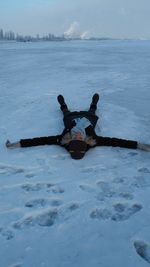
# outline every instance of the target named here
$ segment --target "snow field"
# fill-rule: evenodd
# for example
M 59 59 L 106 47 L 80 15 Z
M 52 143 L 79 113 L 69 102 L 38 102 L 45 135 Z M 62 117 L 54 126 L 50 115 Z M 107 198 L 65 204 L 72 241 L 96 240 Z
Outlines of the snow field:
M 73 161 L 67 152 L 58 146 L 49 146 L 10 150 L 5 149 L 5 142 L 8 138 L 12 141 L 16 141 L 22 138 L 59 134 L 63 129 L 62 116 L 56 98 L 59 93 L 63 93 L 70 108 L 79 110 L 88 108 L 93 93 L 98 92 L 101 97 L 97 112 L 100 118 L 96 129 L 98 134 L 138 140 L 149 142 L 149 113 L 145 113 L 149 94 L 146 72 L 146 67 L 140 75 L 143 80 L 145 95 L 142 99 L 143 105 L 143 113 L 139 116 L 138 104 L 130 105 L 136 94 L 139 95 L 139 88 L 134 87 L 133 72 L 138 75 L 139 68 L 133 70 L 134 62 L 145 60 L 138 51 L 147 51 L 147 43 L 109 42 L 100 43 L 78 42 L 69 43 L 37 44 L 4 44 L 0 46 L 0 57 L 3 67 L 0 77 L 1 78 L 0 101 L 1 106 L 0 143 L 1 150 L 0 155 L 0 250 L 1 266 L 6 267 L 47 267 L 52 266 L 56 267 L 83 266 L 91 267 L 130 266 L 148 266 L 150 261 L 149 210 L 150 170 L 149 163 L 150 155 L 146 152 L 115 148 L 92 148 L 81 161 Z M 132 64 L 125 68 L 124 55 L 132 53 Z M 129 85 L 132 81 L 132 92 Z M 122 103 L 123 95 L 126 100 Z M 127 85 L 126 90 L 122 84 Z

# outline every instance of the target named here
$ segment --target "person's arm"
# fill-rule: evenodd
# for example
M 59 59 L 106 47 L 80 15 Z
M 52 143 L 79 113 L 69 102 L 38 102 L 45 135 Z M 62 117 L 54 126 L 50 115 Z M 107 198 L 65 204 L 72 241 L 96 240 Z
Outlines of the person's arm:
M 113 138 L 107 137 L 97 136 L 96 141 L 97 146 L 105 146 L 120 147 L 133 149 L 137 149 L 138 148 L 138 144 L 137 141 L 129 140 L 121 139 L 117 138 Z
M 120 147 L 134 149 L 138 149 L 146 151 L 149 151 L 150 153 L 150 144 L 143 144 L 136 141 L 123 139 L 114 138 L 106 137 L 97 136 L 96 141 L 96 145 L 99 146 L 105 146 Z
M 26 147 L 36 146 L 45 145 L 50 145 L 57 144 L 55 145 L 59 144 L 59 141 L 61 136 L 59 135 L 55 136 L 41 137 L 38 137 L 30 139 L 21 139 L 20 141 L 12 143 L 8 140 L 7 139 L 6 146 L 8 148 Z

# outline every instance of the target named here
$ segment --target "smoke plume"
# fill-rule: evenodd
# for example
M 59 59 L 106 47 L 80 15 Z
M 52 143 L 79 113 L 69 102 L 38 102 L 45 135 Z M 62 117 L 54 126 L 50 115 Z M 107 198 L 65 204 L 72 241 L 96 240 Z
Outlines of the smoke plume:
M 90 37 L 90 33 L 88 31 L 82 32 L 80 30 L 80 26 L 78 22 L 76 21 L 74 22 L 73 22 L 70 26 L 67 31 L 64 32 L 64 37 L 68 39 L 89 39 Z

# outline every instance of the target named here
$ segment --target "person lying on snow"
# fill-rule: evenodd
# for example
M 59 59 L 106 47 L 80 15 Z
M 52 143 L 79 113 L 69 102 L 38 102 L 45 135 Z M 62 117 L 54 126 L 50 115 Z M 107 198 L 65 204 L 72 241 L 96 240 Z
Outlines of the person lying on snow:
M 91 148 L 98 146 L 103 146 L 122 147 L 132 149 L 141 149 L 146 151 L 150 151 L 150 145 L 138 143 L 137 141 L 114 138 L 98 136 L 95 131 L 95 127 L 98 120 L 98 116 L 96 114 L 97 104 L 99 100 L 99 96 L 97 93 L 93 95 L 89 110 L 87 111 L 82 111 L 76 112 L 78 111 L 71 112 L 68 108 L 62 95 L 58 95 L 57 99 L 59 103 L 64 116 L 63 121 L 64 119 L 64 125 L 65 127 L 62 134 L 54 136 L 40 137 L 29 139 L 22 139 L 18 142 L 12 143 L 7 139 L 6 145 L 8 148 L 23 147 L 27 147 L 43 145 L 59 145 L 65 148 L 69 151 L 72 158 L 75 159 L 79 159 L 83 158 L 86 152 Z

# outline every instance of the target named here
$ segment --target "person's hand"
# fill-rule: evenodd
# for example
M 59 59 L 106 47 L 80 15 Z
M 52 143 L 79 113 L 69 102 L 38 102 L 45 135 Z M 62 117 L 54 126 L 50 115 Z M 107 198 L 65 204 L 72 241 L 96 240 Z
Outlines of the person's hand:
M 8 139 L 6 142 L 6 147 L 9 148 L 15 148 L 20 147 L 20 142 L 11 143 Z
M 8 139 L 6 142 L 6 147 L 9 148 L 11 147 L 11 143 Z
M 138 144 L 137 148 L 142 150 L 150 152 L 150 144 L 144 144 L 138 143 Z

